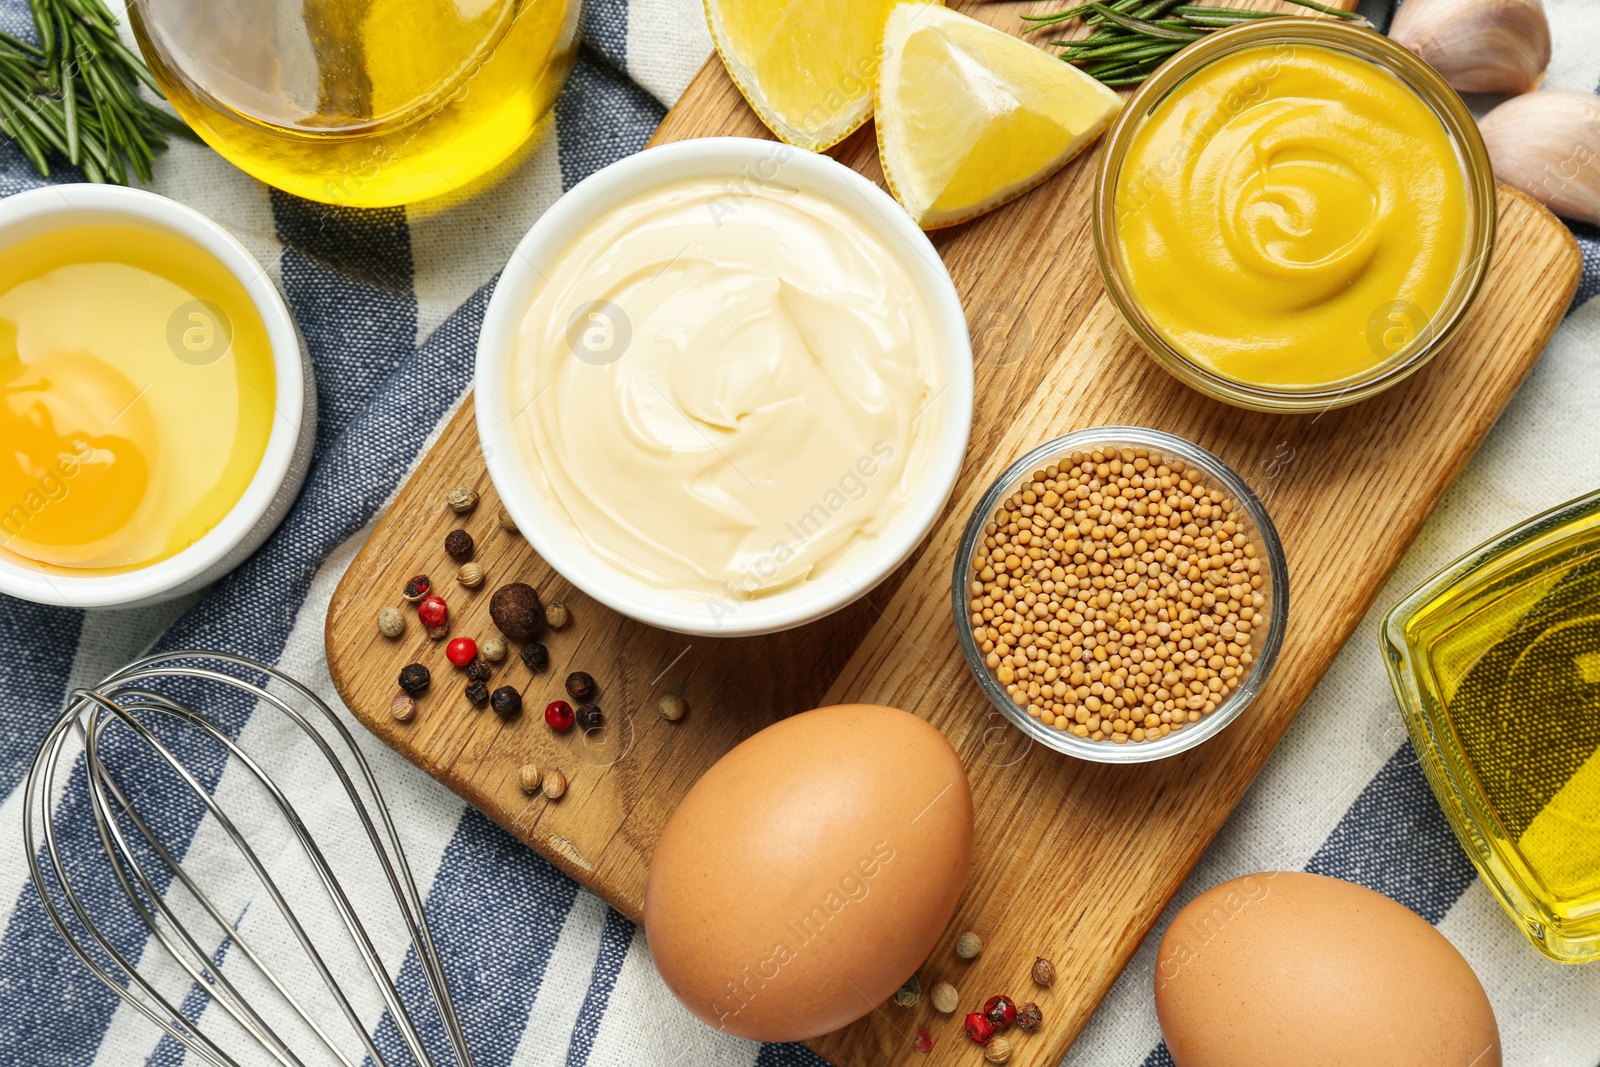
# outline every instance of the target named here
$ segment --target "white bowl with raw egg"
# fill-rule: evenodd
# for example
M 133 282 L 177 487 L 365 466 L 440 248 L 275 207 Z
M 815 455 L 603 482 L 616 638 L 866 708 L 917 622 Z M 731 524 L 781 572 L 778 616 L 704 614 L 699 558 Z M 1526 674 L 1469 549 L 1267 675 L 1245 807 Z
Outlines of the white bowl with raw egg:
M 926 536 L 949 498 L 967 445 L 974 396 L 970 341 L 960 299 L 934 247 L 900 207 L 872 182 L 830 158 L 766 140 L 709 137 L 652 148 L 607 167 L 579 183 L 544 214 L 520 243 L 496 286 L 481 332 L 476 361 L 476 417 L 488 470 L 509 514 L 542 557 L 581 591 L 636 621 L 691 635 L 734 636 L 780 631 L 818 619 L 857 599 L 895 570 Z
M 316 419 L 313 383 L 303 344 L 281 296 L 259 261 L 224 228 L 191 208 L 146 191 L 99 185 L 46 186 L 0 200 L 0 435 L 8 450 L 0 459 L 0 592 L 38 603 L 84 608 L 123 606 L 167 600 L 205 586 L 238 565 L 276 528 L 298 492 L 309 462 Z

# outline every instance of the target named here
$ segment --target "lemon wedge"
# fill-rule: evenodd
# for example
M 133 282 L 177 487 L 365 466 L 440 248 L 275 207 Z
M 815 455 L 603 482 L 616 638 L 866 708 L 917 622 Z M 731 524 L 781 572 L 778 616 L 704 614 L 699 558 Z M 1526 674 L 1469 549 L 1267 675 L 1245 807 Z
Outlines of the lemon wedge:
M 891 10 L 885 26 L 884 57 L 876 97 L 877 134 L 883 167 L 891 191 L 922 228 L 931 229 L 963 222 L 1019 196 L 1049 177 L 1102 133 L 1123 106 L 1119 95 L 1075 67 L 1013 36 L 936 4 L 902 3 Z
M 712 39 L 730 77 L 762 120 L 781 140 L 816 152 L 845 139 L 871 116 L 880 61 L 878 52 L 888 12 L 901 0 L 704 0 Z

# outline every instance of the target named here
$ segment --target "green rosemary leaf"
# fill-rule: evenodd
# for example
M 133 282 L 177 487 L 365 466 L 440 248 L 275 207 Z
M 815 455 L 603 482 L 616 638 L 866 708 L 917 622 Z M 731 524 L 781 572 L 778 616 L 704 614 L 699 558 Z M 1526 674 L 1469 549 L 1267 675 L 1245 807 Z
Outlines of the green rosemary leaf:
M 1091 5 L 1096 12 L 1108 21 L 1131 31 L 1145 36 L 1169 40 L 1186 41 L 1198 40 L 1205 36 L 1205 32 L 1178 29 L 1159 23 L 1129 17 L 1100 3 Z
M 29 0 L 39 44 L 35 45 L 0 32 L 0 133 L 12 140 L 42 175 L 49 176 L 49 152 L 56 152 L 80 167 L 88 181 L 126 183 L 131 173 L 148 182 L 155 153 L 174 135 L 197 139 L 183 122 L 140 96 L 140 86 L 159 91 L 145 63 L 117 37 L 117 21 L 102 0 Z

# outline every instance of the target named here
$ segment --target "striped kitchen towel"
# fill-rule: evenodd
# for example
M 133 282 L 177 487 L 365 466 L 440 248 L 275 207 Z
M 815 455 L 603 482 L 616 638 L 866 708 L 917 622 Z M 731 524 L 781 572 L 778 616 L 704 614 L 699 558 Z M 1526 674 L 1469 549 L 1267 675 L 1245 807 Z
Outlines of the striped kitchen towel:
M 203 148 L 179 143 L 158 160 L 153 188 L 222 221 L 271 269 L 303 331 L 317 372 L 320 408 L 314 465 L 300 500 L 271 540 L 244 566 L 209 590 L 171 605 L 117 612 L 52 608 L 0 600 L 0 1067 L 125 1067 L 184 1063 L 184 1052 L 97 984 L 59 943 L 26 879 L 20 786 L 38 743 L 69 688 L 93 683 L 151 646 L 220 648 L 277 664 L 337 705 L 322 649 L 323 623 L 333 588 L 374 522 L 469 386 L 474 342 L 492 279 L 530 223 L 564 190 L 605 164 L 640 148 L 709 51 L 699 0 L 587 0 L 580 58 L 537 147 L 508 178 L 468 202 L 365 212 L 332 210 L 264 189 Z M 1563 969 L 1536 954 L 1491 900 L 1448 831 L 1410 750 L 1376 650 L 1377 617 L 1405 591 L 1470 545 L 1537 511 L 1600 485 L 1600 376 L 1600 301 L 1600 240 L 1585 230 L 1586 273 L 1580 299 L 1544 357 L 1173 904 L 1175 908 L 1216 882 L 1252 870 L 1305 868 L 1383 890 L 1440 926 L 1479 972 L 1495 1005 L 1512 1067 L 1595 1067 L 1600 1061 L 1600 965 Z M 760 1046 L 711 1031 L 678 1007 L 653 969 L 642 932 L 387 748 L 372 742 L 365 748 L 398 819 L 479 1065 L 773 1066 L 821 1062 L 798 1046 Z M 1077 1067 L 1167 1064 L 1151 1002 L 1154 946 L 1165 925 L 1154 932 L 1065 1061 Z M 1557 32 L 1552 84 L 1593 88 L 1600 77 L 1600 13 L 1591 0 L 1546 0 Z M 203 854 L 217 831 L 200 812 L 171 811 L 163 828 Z M 0 195 L 43 184 L 9 144 L 0 144 Z M 0 30 L 31 37 L 25 0 L 0 0 Z M 237 733 L 271 728 L 243 708 L 225 725 Z M 225 762 L 203 768 L 209 786 L 229 788 Z M 381 1005 L 366 1022 L 382 1036 Z M 121 931 L 137 955 L 141 932 Z

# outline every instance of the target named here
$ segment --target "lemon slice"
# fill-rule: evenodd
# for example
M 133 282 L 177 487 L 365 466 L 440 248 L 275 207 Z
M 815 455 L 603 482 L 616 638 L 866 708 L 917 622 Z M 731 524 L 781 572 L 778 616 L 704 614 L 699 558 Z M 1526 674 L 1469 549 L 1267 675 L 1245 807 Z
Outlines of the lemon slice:
M 901 0 L 704 0 L 712 39 L 730 77 L 762 120 L 783 141 L 819 152 L 856 131 L 871 115 L 880 60 L 878 51 L 888 11 Z
M 1049 177 L 1102 133 L 1122 107 L 1121 96 L 1071 65 L 1011 35 L 935 4 L 904 3 L 891 10 L 885 28 L 884 57 L 876 99 L 877 133 L 883 168 L 891 191 L 923 229 L 960 223 L 1017 197 Z

